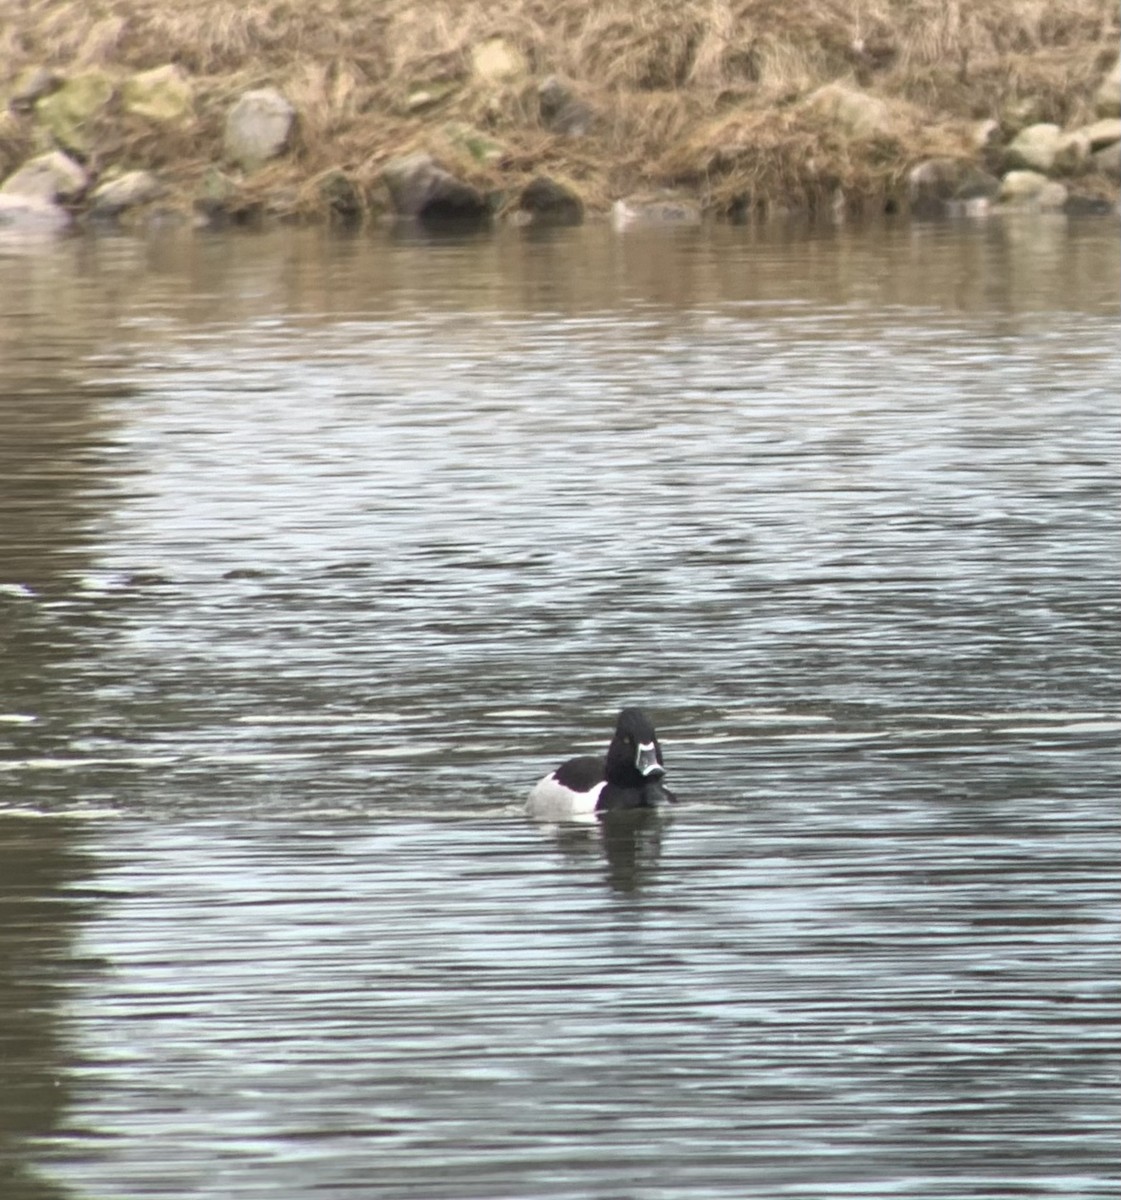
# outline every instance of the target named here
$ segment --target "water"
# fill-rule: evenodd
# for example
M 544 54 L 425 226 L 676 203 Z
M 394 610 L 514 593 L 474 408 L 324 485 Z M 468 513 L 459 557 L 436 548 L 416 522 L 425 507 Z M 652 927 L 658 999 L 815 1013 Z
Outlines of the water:
M 608 1198 L 1105 1196 L 1119 1193 L 1117 983 L 1117 238 L 1112 223 L 1037 220 L 968 226 L 615 235 L 606 229 L 427 240 L 383 234 L 81 239 L 0 252 L 0 1108 L 0 1194 L 7 1200 L 125 1200 L 132 1197 Z M 621 705 L 642 702 L 656 716 L 679 805 L 669 822 L 567 830 L 534 827 L 519 810 L 530 784 L 566 754 L 602 748 Z

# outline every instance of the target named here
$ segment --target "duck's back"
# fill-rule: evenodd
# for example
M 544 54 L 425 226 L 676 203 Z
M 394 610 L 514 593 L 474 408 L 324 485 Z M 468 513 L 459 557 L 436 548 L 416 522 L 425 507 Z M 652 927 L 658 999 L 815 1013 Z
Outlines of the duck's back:
M 605 780 L 604 759 L 593 756 L 578 756 L 566 761 L 553 772 L 539 781 L 531 791 L 526 804 L 532 816 L 548 820 L 563 820 L 594 814 Z
M 606 780 L 605 765 L 602 757 L 587 755 L 572 758 L 560 765 L 550 777 L 563 787 L 575 792 L 587 792 Z

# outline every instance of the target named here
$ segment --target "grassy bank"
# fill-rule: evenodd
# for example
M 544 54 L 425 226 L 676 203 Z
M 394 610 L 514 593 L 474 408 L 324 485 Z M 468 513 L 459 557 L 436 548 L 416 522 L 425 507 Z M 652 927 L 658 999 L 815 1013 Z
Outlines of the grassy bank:
M 814 208 L 841 189 L 851 207 L 892 202 L 912 164 L 928 156 L 977 156 L 976 123 L 993 119 L 1006 137 L 1030 122 L 1048 121 L 1067 127 L 1094 118 L 1094 91 L 1117 56 L 1119 25 L 1116 0 L 868 0 L 677 0 L 466 0 L 417 4 L 407 0 L 177 0 L 0 0 L 0 97 L 12 97 L 35 68 L 64 77 L 98 67 L 114 78 L 172 62 L 187 72 L 194 98 L 190 121 L 162 125 L 108 107 L 92 122 L 85 156 L 94 175 L 112 169 L 151 168 L 169 188 L 164 202 L 189 209 L 220 175 L 234 206 L 310 215 L 326 211 L 344 188 L 368 212 L 385 203 L 380 171 L 392 157 L 423 147 L 458 175 L 502 198 L 543 172 L 571 186 L 593 212 L 638 189 L 684 189 L 718 214 L 744 206 Z M 225 116 L 239 93 L 268 84 L 278 88 L 298 111 L 297 132 L 286 154 L 248 174 L 222 163 Z M 842 79 L 887 103 L 873 133 L 855 137 L 807 99 L 823 84 Z M 0 120 L 0 177 L 46 145 L 33 119 L 17 110 Z M 575 131 L 551 126 L 542 116 L 541 82 L 555 74 L 587 117 Z M 496 37 L 514 56 L 502 71 L 488 71 L 477 51 Z

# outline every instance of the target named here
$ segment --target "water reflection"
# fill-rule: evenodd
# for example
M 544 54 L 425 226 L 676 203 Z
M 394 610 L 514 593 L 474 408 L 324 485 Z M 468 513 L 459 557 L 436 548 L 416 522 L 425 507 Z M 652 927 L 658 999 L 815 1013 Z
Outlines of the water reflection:
M 73 823 L 0 811 L 0 1193 L 8 1200 L 51 1200 L 69 1193 L 36 1172 L 42 1146 L 65 1126 L 73 1096 L 71 1070 L 78 1050 L 67 1015 L 67 1001 L 75 981 L 90 969 L 74 948 L 78 926 L 93 914 L 88 888 L 90 866 Z
M 655 879 L 663 843 L 673 818 L 653 811 L 639 809 L 609 813 L 589 824 L 569 824 L 547 827 L 547 835 L 553 838 L 562 856 L 576 863 L 604 863 L 603 878 L 612 891 L 624 894 L 638 892 Z

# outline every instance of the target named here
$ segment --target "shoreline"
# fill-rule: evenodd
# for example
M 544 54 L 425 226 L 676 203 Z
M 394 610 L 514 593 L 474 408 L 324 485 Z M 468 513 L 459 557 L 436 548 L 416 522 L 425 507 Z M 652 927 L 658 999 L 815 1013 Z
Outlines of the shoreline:
M 99 220 L 133 225 L 172 218 L 203 226 L 282 220 L 364 222 L 393 217 L 441 221 L 571 224 L 610 213 L 617 224 L 749 220 L 781 214 L 827 215 L 905 213 L 926 216 L 1021 208 L 1074 212 L 1115 212 L 1121 190 L 1121 81 L 1116 6 L 985 1 L 953 20 L 934 0 L 889 0 L 872 18 L 826 1 L 776 10 L 761 0 L 685 2 L 671 11 L 656 0 L 596 9 L 568 0 L 495 8 L 485 3 L 419 7 L 318 0 L 298 11 L 272 0 L 234 11 L 217 0 L 184 0 L 171 12 L 160 0 L 50 0 L 34 7 L 1 0 L 6 11 L 0 86 L 0 225 L 21 229 Z

